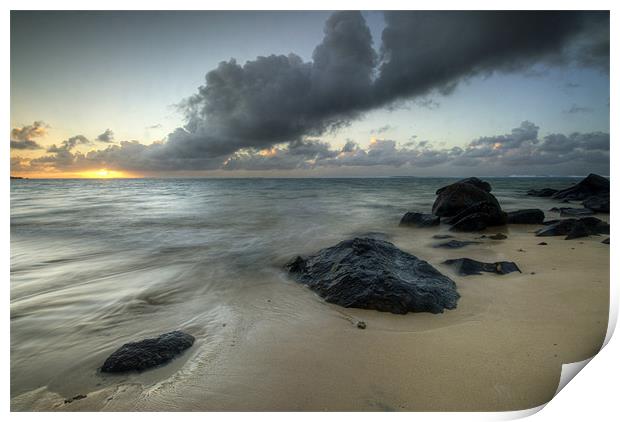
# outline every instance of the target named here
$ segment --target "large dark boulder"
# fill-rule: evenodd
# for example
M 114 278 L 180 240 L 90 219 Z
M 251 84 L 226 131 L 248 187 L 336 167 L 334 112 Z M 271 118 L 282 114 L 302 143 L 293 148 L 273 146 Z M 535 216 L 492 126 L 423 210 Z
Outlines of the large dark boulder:
M 445 309 L 452 309 L 456 307 L 459 296 L 454 282 L 442 274 L 428 263 L 395 247 L 392 243 L 376 239 L 366 238 L 356 238 L 343 241 L 334 246 L 320 250 L 317 254 L 305 257 L 299 256 L 285 266 L 296 280 L 312 289 L 327 301 L 345 307 L 371 309 L 398 314 L 404 314 L 408 312 L 422 312 L 441 313 Z
M 431 214 L 427 214 L 414 212 L 407 212 L 402 218 L 399 224 L 401 226 L 414 226 L 422 228 L 423 227 L 429 227 L 436 226 L 440 224 L 440 218 Z
M 464 183 L 458 182 L 441 189 L 433 205 L 432 210 L 432 214 L 442 217 L 452 217 L 471 206 L 482 202 L 486 203 L 500 210 L 501 208 L 497 200 L 492 194 L 469 183 Z
M 609 224 L 595 217 L 585 217 L 577 219 L 572 218 L 561 220 L 550 221 L 547 225 L 536 232 L 536 236 L 566 236 L 566 240 L 592 235 L 603 234 L 609 234 L 610 229 Z
M 507 213 L 507 224 L 542 224 L 544 220 L 545 216 L 544 212 L 539 209 L 526 209 L 522 210 L 514 211 Z
M 452 217 L 448 219 L 447 223 L 453 226 L 449 230 L 456 231 L 479 231 L 491 226 L 506 225 L 507 218 L 506 213 L 502 211 L 498 204 L 490 202 L 479 202 L 468 207 Z
M 586 199 L 592 196 L 598 196 L 606 194 L 608 195 L 610 191 L 610 181 L 606 178 L 595 174 L 591 174 L 575 185 L 563 190 L 561 190 L 552 195 L 552 198 L 557 199 L 582 200 Z
M 169 361 L 186 349 L 192 346 L 194 342 L 194 337 L 186 333 L 179 331 L 175 331 L 160 335 L 156 338 L 145 339 L 137 342 L 127 343 L 123 345 L 108 357 L 101 368 L 101 372 L 110 372 L 110 373 L 131 371 L 133 370 L 140 371 L 160 365 Z
M 458 259 L 450 259 L 443 262 L 445 264 L 454 266 L 460 275 L 479 275 L 483 272 L 489 272 L 503 275 L 512 272 L 522 272 L 514 262 L 504 261 L 492 263 L 486 263 L 467 258 L 460 258 Z
M 610 198 L 609 194 L 605 194 L 607 195 L 592 196 L 583 201 L 583 206 L 595 212 L 604 213 L 610 213 Z
M 484 191 L 489 192 L 492 190 L 491 185 L 487 182 L 482 180 L 475 177 L 471 177 L 460 180 L 454 183 L 463 183 L 470 184 Z M 451 184 L 438 189 L 435 194 L 438 195 L 447 188 L 453 184 Z
M 545 188 L 541 189 L 537 189 L 539 190 L 534 189 L 530 190 L 527 191 L 527 195 L 539 197 L 550 197 L 555 194 L 559 190 L 548 188 Z

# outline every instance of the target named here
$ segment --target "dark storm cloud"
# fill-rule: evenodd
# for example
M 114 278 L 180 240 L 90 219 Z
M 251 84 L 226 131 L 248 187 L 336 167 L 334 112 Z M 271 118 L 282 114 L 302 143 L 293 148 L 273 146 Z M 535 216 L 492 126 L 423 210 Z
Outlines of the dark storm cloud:
M 44 121 L 35 121 L 32 125 L 28 125 L 20 127 L 12 128 L 10 136 L 10 149 L 31 150 L 42 149 L 42 147 L 32 138 L 43 137 L 47 134 L 47 130 L 49 127 Z
M 96 137 L 96 141 L 107 143 L 111 143 L 114 139 L 114 134 L 112 130 L 110 129 L 106 129 L 105 131 Z
M 218 67 L 207 74 L 205 85 L 199 88 L 198 93 L 185 101 L 184 106 L 188 122 L 183 131 L 177 131 L 170 136 L 168 142 L 181 144 L 195 153 L 224 156 L 246 147 L 261 148 L 280 143 L 293 141 L 309 135 L 318 135 L 329 129 L 343 125 L 359 114 L 359 105 L 369 102 L 372 74 L 376 61 L 376 54 L 372 47 L 371 34 L 361 14 L 356 12 L 335 13 L 326 21 L 324 40 L 314 50 L 312 62 L 305 62 L 295 54 L 261 57 L 241 65 L 234 60 L 220 63 Z
M 295 54 L 260 57 L 241 66 L 234 59 L 223 63 L 206 75 L 206 84 L 181 105 L 187 116 L 187 126 L 169 135 L 170 153 L 193 157 L 200 156 L 225 159 L 236 151 L 246 148 L 267 148 L 280 143 L 296 141 L 307 136 L 318 136 L 329 130 L 346 125 L 366 111 L 434 92 L 448 96 L 462 80 L 477 75 L 488 75 L 494 72 L 526 71 L 538 63 L 565 64 L 570 63 L 605 68 L 608 64 L 608 39 L 609 15 L 605 12 L 557 12 L 484 11 L 480 12 L 388 12 L 378 55 L 373 47 L 370 32 L 360 12 L 335 12 L 326 22 L 323 41 L 315 48 L 311 62 L 305 62 Z M 434 100 L 427 100 L 420 105 L 434 108 L 438 105 Z
M 179 106 L 186 116 L 186 125 L 169 134 L 165 142 L 149 145 L 127 142 L 85 154 L 69 152 L 71 148 L 58 148 L 60 163 L 66 164 L 71 153 L 74 164 L 81 166 L 103 163 L 106 167 L 139 170 L 204 170 L 245 166 L 254 168 L 332 165 L 431 165 L 448 162 L 473 164 L 492 159 L 509 160 L 530 148 L 537 155 L 537 127 L 522 125 L 500 139 L 480 138 L 463 149 L 442 149 L 420 144 L 400 146 L 393 141 L 381 140 L 365 150 L 349 143 L 336 155 L 327 147 L 306 140 L 347 125 L 370 110 L 414 99 L 422 101 L 430 95 L 450 95 L 463 80 L 479 75 L 487 76 L 495 72 L 527 72 L 534 65 L 562 65 L 573 64 L 598 68 L 609 72 L 609 12 L 546 12 L 503 11 L 457 12 L 386 12 L 380 47 L 375 51 L 370 31 L 361 13 L 349 11 L 331 14 L 325 25 L 323 41 L 314 49 L 311 61 L 306 62 L 296 54 L 262 56 L 239 65 L 233 58 L 207 73 L 205 84 Z M 44 158 L 50 164 L 55 159 L 53 155 Z
M 537 62 L 558 63 L 574 63 L 608 69 L 609 63 L 609 14 L 605 12 L 598 13 L 527 11 L 500 11 L 456 12 L 386 12 L 385 17 L 387 26 L 383 32 L 381 52 L 382 61 L 375 91 L 376 100 L 388 102 L 398 98 L 424 94 L 434 90 L 444 93 L 452 92 L 461 79 L 480 74 L 487 75 L 496 71 L 511 71 L 526 70 Z

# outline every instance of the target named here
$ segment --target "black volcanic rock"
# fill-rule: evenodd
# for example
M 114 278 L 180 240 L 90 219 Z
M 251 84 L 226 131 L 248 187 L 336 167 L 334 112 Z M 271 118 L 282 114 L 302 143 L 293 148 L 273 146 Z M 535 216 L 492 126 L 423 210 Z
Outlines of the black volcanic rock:
M 608 238 L 604 240 L 600 243 L 609 244 L 610 244 L 610 238 Z
M 592 196 L 598 196 L 606 194 L 609 195 L 610 189 L 610 181 L 606 178 L 595 174 L 591 174 L 575 185 L 563 190 L 561 190 L 552 195 L 552 198 L 557 199 L 582 200 L 586 199 Z
M 539 197 L 550 197 L 555 194 L 559 190 L 548 188 L 545 188 L 537 190 L 535 189 L 529 190 L 527 191 L 527 195 Z
M 471 232 L 485 230 L 488 226 L 487 222 L 488 214 L 478 212 L 476 213 L 470 214 L 464 217 L 454 224 L 452 226 L 449 230 L 454 231 Z
M 440 224 L 440 218 L 431 214 L 427 214 L 415 212 L 407 212 L 402 218 L 399 224 L 401 226 L 414 226 L 422 228 L 423 227 L 429 227 L 436 226 Z
M 445 309 L 454 309 L 460 296 L 457 291 L 455 283 L 426 262 L 397 248 L 389 242 L 367 238 L 356 238 L 343 241 L 332 247 L 323 249 L 314 255 L 306 257 L 299 256 L 285 266 L 298 282 L 304 284 L 316 292 L 328 302 L 347 307 L 370 309 L 398 314 L 404 314 L 408 312 L 422 312 L 441 313 Z
M 492 190 L 491 185 L 487 182 L 482 180 L 475 177 L 471 177 L 469 178 L 463 179 L 454 183 L 463 183 L 470 184 L 484 191 L 489 192 Z M 453 185 L 448 185 L 440 188 L 436 191 L 436 195 L 438 195 L 447 188 Z
M 566 240 L 598 234 L 609 234 L 609 224 L 595 217 L 584 217 L 577 219 L 571 218 L 562 220 L 550 221 L 547 225 L 536 232 L 536 236 L 566 236 Z
M 438 234 L 431 236 L 435 239 L 445 239 L 454 238 L 454 236 L 453 235 L 443 234 Z
M 486 203 L 491 207 L 502 210 L 497 200 L 492 194 L 469 183 L 456 182 L 439 190 L 439 193 L 433 205 L 432 210 L 432 214 L 442 217 L 453 217 L 473 205 L 481 203 Z
M 502 211 L 498 204 L 486 202 L 479 202 L 468 207 L 446 221 L 453 226 L 449 230 L 458 231 L 479 231 L 491 226 L 505 225 L 507 217 L 506 213 Z
M 595 212 L 604 213 L 610 213 L 610 199 L 609 194 L 606 195 L 592 196 L 583 201 L 583 206 Z
M 507 213 L 507 224 L 540 224 L 544 221 L 545 215 L 543 211 L 539 209 L 526 209 L 522 210 L 514 211 Z
M 496 234 L 488 236 L 489 239 L 496 240 L 503 240 L 508 238 L 508 236 L 502 233 L 496 233 Z
M 453 240 L 448 241 L 443 243 L 437 244 L 432 247 L 437 248 L 455 249 L 464 247 L 468 245 L 481 243 L 482 242 L 472 241 L 462 241 L 453 239 Z
M 192 346 L 194 342 L 194 337 L 186 333 L 179 331 L 174 331 L 161 335 L 156 338 L 152 338 L 130 343 L 126 343 L 108 357 L 101 368 L 101 372 L 111 372 L 109 373 L 123 372 L 135 370 L 140 371 L 160 365 L 169 361 L 186 349 Z
M 549 211 L 559 212 L 561 216 L 568 216 L 572 217 L 585 216 L 593 215 L 595 212 L 587 208 L 582 208 L 560 207 L 553 207 Z
M 489 272 L 503 275 L 512 272 L 522 272 L 514 262 L 503 261 L 492 263 L 486 263 L 467 258 L 460 258 L 458 259 L 451 259 L 444 261 L 444 264 L 451 265 L 455 267 L 460 275 L 479 275 L 483 272 Z

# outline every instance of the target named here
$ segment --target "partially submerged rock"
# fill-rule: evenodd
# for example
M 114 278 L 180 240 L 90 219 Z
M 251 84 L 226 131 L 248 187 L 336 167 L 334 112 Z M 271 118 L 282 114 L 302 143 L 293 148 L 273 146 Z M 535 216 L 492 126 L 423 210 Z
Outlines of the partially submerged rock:
M 609 194 L 605 194 L 607 195 L 592 196 L 583 201 L 582 205 L 587 208 L 595 212 L 604 213 L 610 213 L 610 198 Z
M 363 238 L 356 238 L 343 241 L 334 246 L 320 250 L 317 254 L 306 257 L 299 256 L 285 266 L 296 280 L 312 289 L 327 301 L 345 307 L 361 308 L 403 314 L 410 312 L 424 312 L 441 313 L 445 309 L 454 309 L 460 296 L 457 291 L 455 283 L 426 262 L 397 248 L 391 243 L 377 239 Z
M 486 190 L 481 189 L 473 184 L 462 182 L 457 182 L 440 189 L 432 208 L 432 213 L 437 216 L 444 217 L 451 217 L 456 215 L 471 206 L 480 203 L 485 203 L 494 208 L 502 210 L 496 198 Z
M 435 239 L 443 239 L 454 238 L 454 236 L 453 235 L 443 234 L 438 234 L 431 236 Z
M 591 174 L 578 183 L 566 189 L 559 191 L 552 195 L 552 198 L 557 199 L 583 200 L 593 196 L 598 196 L 606 194 L 609 195 L 610 189 L 610 181 L 606 178 L 595 174 Z
M 545 215 L 543 211 L 539 209 L 522 209 L 524 210 L 513 211 L 507 213 L 507 224 L 540 224 L 544 221 Z
M 506 225 L 506 213 L 502 211 L 498 204 L 486 202 L 479 202 L 468 207 L 457 214 L 448 220 L 448 224 L 452 225 L 450 230 L 457 231 L 479 231 L 491 226 Z
M 489 239 L 496 240 L 502 240 L 507 239 L 508 236 L 502 233 L 496 233 L 496 234 L 488 236 Z
M 463 183 L 472 185 L 484 191 L 489 192 L 492 190 L 491 185 L 487 182 L 482 180 L 475 177 L 468 178 L 462 179 L 453 184 L 459 183 Z M 442 191 L 453 185 L 448 185 L 438 189 L 436 192 L 436 195 L 439 195 Z
M 604 240 L 600 243 L 609 244 L 610 244 L 610 238 L 608 238 Z
M 452 239 L 454 240 L 452 240 L 432 246 L 435 248 L 440 248 L 455 249 L 464 247 L 468 245 L 481 243 L 482 242 L 472 241 L 463 241 Z
M 547 223 L 546 227 L 541 228 L 536 232 L 536 236 L 565 236 L 567 240 L 591 235 L 602 234 L 609 234 L 609 224 L 595 217 L 585 217 L 577 219 L 572 218 L 561 220 L 553 220 Z
M 548 188 L 545 188 L 537 190 L 535 189 L 529 190 L 527 191 L 527 195 L 539 197 L 550 197 L 555 194 L 559 190 Z
M 192 346 L 194 342 L 194 337 L 181 331 L 174 331 L 161 335 L 156 338 L 145 339 L 137 342 L 127 343 L 123 345 L 108 357 L 101 368 L 101 372 L 111 372 L 109 373 L 123 372 L 135 370 L 140 371 L 160 365 L 169 361 L 186 349 Z
M 440 224 L 440 218 L 431 214 L 420 213 L 416 212 L 407 212 L 402 218 L 399 224 L 401 226 L 414 226 L 422 228 L 423 227 L 429 227 L 436 226 Z
M 595 212 L 587 208 L 582 208 L 560 207 L 553 207 L 549 211 L 559 212 L 561 216 L 586 216 L 593 215 Z
M 513 272 L 522 272 L 514 262 L 504 261 L 492 263 L 486 263 L 467 258 L 460 258 L 458 259 L 450 259 L 443 262 L 445 264 L 454 266 L 460 275 L 479 275 L 483 272 L 489 272 L 503 275 Z

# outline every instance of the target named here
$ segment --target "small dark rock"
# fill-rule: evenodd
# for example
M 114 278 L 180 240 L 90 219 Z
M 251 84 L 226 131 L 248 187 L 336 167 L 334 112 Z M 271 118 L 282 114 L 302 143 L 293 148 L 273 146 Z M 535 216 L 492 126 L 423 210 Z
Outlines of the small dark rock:
M 439 234 L 437 235 L 436 235 L 431 236 L 435 239 L 445 239 L 454 238 L 454 236 L 453 235 L 449 235 L 445 234 L 443 235 Z
M 595 212 L 587 208 L 566 208 L 562 207 L 558 209 L 556 209 L 560 212 L 560 216 L 564 217 L 565 216 L 586 216 L 593 215 L 594 213 Z
M 503 240 L 508 238 L 508 236 L 502 233 L 496 233 L 496 234 L 488 236 L 489 239 L 496 240 Z
M 539 209 L 525 209 L 507 213 L 507 224 L 541 224 L 544 220 L 545 216 L 543 211 Z
M 397 248 L 389 242 L 367 238 L 355 238 L 343 241 L 334 246 L 320 250 L 317 254 L 303 258 L 298 256 L 286 267 L 296 279 L 316 292 L 328 302 L 345 307 L 361 308 L 403 314 L 410 312 L 424 312 L 441 313 L 445 309 L 454 309 L 460 296 L 457 291 L 455 283 L 426 262 Z
M 429 227 L 436 226 L 440 224 L 440 218 L 431 214 L 427 214 L 415 212 L 407 212 L 402 218 L 399 225 L 402 226 L 414 226 L 422 228 L 423 227 Z
M 492 263 L 486 263 L 467 258 L 460 258 L 458 259 L 451 259 L 444 261 L 444 264 L 456 266 L 459 275 L 478 275 L 482 272 L 490 272 L 500 274 L 506 274 L 517 271 L 522 272 L 514 262 L 503 261 Z
M 80 394 L 69 399 L 65 399 L 64 402 L 66 404 L 71 403 L 74 401 L 80 400 L 86 398 L 87 396 L 88 395 Z
M 539 197 L 550 197 L 558 191 L 555 189 L 548 188 L 544 188 L 542 189 L 536 190 L 534 189 L 527 191 L 527 195 Z
M 454 249 L 461 248 L 468 245 L 473 244 L 478 244 L 481 242 L 471 241 L 466 241 L 454 240 L 454 239 L 447 242 L 442 243 L 432 246 L 435 248 L 441 248 Z
M 173 331 L 159 336 L 159 337 L 142 340 L 138 342 L 126 343 L 108 357 L 101 368 L 101 372 L 123 372 L 135 370 L 140 371 L 160 365 L 169 361 L 186 349 L 192 346 L 194 342 L 194 337 L 186 333 L 179 331 Z
M 357 328 L 360 329 L 366 329 L 367 326 L 365 322 L 363 321 L 358 321 L 357 324 Z
M 537 244 L 539 245 L 549 245 L 545 242 L 541 242 L 539 243 Z
M 608 238 L 604 240 L 600 243 L 609 244 L 610 244 L 610 238 Z

